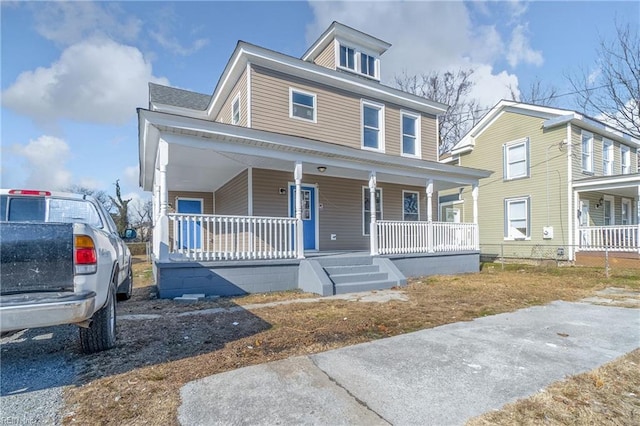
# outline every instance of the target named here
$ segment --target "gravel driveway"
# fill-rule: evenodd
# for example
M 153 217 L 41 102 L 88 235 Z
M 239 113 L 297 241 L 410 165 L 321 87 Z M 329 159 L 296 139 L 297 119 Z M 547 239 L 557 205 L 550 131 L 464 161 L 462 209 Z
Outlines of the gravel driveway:
M 62 393 L 65 386 L 73 385 L 80 359 L 78 340 L 78 329 L 74 326 L 60 326 L 26 330 L 0 338 L 0 424 L 28 424 L 51 425 L 61 424 L 64 415 L 62 411 L 63 403 Z

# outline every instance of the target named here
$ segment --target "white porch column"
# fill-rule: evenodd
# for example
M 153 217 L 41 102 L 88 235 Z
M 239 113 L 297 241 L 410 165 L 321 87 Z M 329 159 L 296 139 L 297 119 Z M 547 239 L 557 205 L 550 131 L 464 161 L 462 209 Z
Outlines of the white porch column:
M 169 253 L 169 220 L 167 215 L 168 199 L 167 173 L 168 157 L 168 143 L 161 139 L 158 146 L 159 178 L 159 195 L 160 199 L 159 208 L 159 216 L 154 229 L 154 254 L 159 261 L 167 260 Z
M 295 214 L 297 225 L 296 239 L 297 259 L 304 259 L 304 236 L 302 216 L 302 198 L 301 193 L 302 171 L 302 163 L 298 161 L 295 165 L 294 173 L 295 185 Z
M 638 253 L 640 253 L 640 186 L 639 184 L 637 188 L 636 205 L 636 221 L 638 229 L 637 231 L 638 233 L 636 239 L 636 243 L 638 246 Z
M 579 231 L 581 219 L 577 216 L 581 211 L 579 194 L 577 191 L 573 191 L 573 209 L 572 214 L 575 215 L 574 226 L 571 232 L 575 233 L 574 234 L 574 242 L 570 249 L 570 259 L 568 260 L 575 261 L 576 259 L 576 254 L 579 250 L 581 242 L 580 229 Z
M 370 250 L 372 257 L 379 254 L 378 246 L 377 219 L 376 192 L 376 187 L 377 183 L 375 171 L 371 171 L 369 179 L 370 203 Z
M 478 200 L 479 190 L 478 183 L 472 185 L 473 210 L 473 222 L 475 225 L 475 242 L 476 250 L 480 250 L 479 243 L 479 228 L 478 205 Z
M 433 190 L 433 181 L 434 180 L 430 179 L 427 182 L 426 190 L 427 198 L 427 218 L 428 222 L 432 222 L 432 216 L 433 204 L 432 200 Z

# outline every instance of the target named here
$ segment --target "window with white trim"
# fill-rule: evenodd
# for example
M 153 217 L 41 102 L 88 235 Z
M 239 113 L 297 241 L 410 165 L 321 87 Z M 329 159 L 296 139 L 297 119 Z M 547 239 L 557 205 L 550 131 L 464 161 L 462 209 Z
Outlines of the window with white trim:
M 530 197 L 521 197 L 517 198 L 505 199 L 504 204 L 504 238 L 508 240 L 520 240 L 530 238 Z
M 363 235 L 368 236 L 370 233 L 371 211 L 370 194 L 370 190 L 368 186 L 363 186 L 363 209 L 362 207 L 363 214 Z M 375 205 L 376 217 L 377 220 L 382 220 L 382 189 L 377 187 L 375 191 L 376 195 Z
M 419 212 L 419 192 L 413 191 L 403 191 L 403 221 L 420 221 Z
M 420 116 L 411 113 L 401 112 L 402 151 L 402 155 L 416 157 L 420 157 L 421 146 L 420 135 Z
M 624 174 L 629 174 L 630 172 L 630 150 L 628 146 L 622 145 L 620 146 L 621 154 L 621 173 Z
M 360 54 L 360 72 L 363 74 L 368 75 L 372 77 L 376 77 L 376 59 L 372 56 L 368 55 L 362 52 Z
M 603 139 L 603 175 L 613 175 L 614 164 L 613 153 L 613 143 L 611 140 Z
M 582 141 L 581 145 L 582 149 L 582 169 L 584 172 L 593 173 L 593 134 L 588 132 L 582 131 Z
M 296 89 L 290 88 L 290 118 L 297 118 L 310 121 L 316 123 L 316 94 L 306 92 Z
M 235 125 L 239 124 L 240 120 L 240 98 L 239 93 L 234 100 L 232 106 L 232 118 L 231 123 Z
M 529 176 L 529 138 L 525 138 L 519 140 L 507 143 L 503 147 L 504 180 L 508 180 L 526 177 Z
M 384 105 L 374 103 L 367 101 L 362 101 L 361 107 L 362 123 L 362 148 L 384 151 Z
M 356 71 L 355 59 L 356 59 L 355 49 L 346 46 L 341 44 L 339 50 L 340 48 L 340 57 L 339 61 L 340 67 L 347 68 Z
M 371 52 L 364 51 L 344 44 L 340 41 L 337 45 L 336 54 L 336 58 L 337 68 L 349 71 L 364 76 L 373 78 L 379 81 L 379 60 L 378 56 L 370 54 Z

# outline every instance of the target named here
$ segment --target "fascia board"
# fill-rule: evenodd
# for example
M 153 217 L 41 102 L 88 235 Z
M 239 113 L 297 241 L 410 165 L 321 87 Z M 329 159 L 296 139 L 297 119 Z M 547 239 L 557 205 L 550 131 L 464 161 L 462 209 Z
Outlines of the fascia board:
M 160 132 L 150 121 L 147 117 L 149 110 L 138 109 L 139 137 L 139 184 L 142 189 L 146 191 L 152 190 L 157 152 L 160 136 Z
M 584 191 L 604 189 L 609 189 L 631 187 L 640 185 L 640 175 L 636 173 L 637 174 L 623 175 L 612 177 L 607 177 L 589 178 L 582 181 L 577 181 L 573 183 L 573 188 L 577 190 L 580 189 Z

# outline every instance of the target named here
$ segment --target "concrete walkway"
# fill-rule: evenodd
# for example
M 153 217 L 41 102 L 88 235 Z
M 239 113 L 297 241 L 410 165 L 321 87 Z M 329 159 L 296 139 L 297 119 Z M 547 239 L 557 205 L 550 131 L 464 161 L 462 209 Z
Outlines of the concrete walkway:
M 471 418 L 537 392 L 554 382 L 575 374 L 588 371 L 640 347 L 640 310 L 583 303 L 554 302 L 549 305 L 438 327 L 318 354 L 233 370 L 189 383 L 181 389 L 182 404 L 179 410 L 179 421 L 184 425 L 213 425 L 217 424 L 252 425 L 298 424 L 321 425 L 368 425 L 383 424 L 406 425 L 459 425 Z

